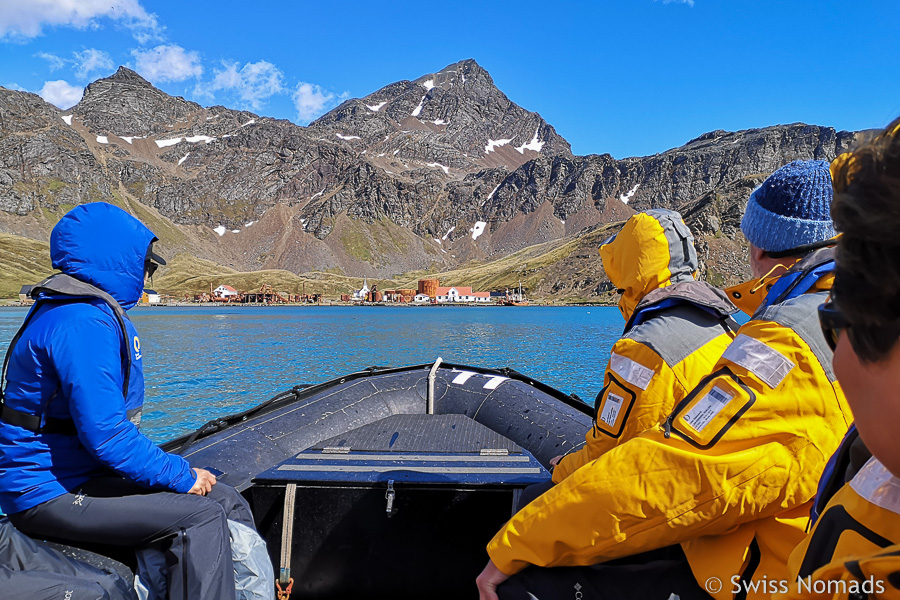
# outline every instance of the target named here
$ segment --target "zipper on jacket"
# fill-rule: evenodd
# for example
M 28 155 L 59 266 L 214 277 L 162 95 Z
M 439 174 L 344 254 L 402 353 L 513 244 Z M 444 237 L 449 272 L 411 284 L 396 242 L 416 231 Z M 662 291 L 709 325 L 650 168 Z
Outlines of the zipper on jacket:
M 664 429 L 664 436 L 667 440 L 671 437 L 672 427 L 675 416 L 682 410 L 683 410 L 693 397 L 693 395 L 689 395 L 681 401 L 673 410 L 666 419 Z

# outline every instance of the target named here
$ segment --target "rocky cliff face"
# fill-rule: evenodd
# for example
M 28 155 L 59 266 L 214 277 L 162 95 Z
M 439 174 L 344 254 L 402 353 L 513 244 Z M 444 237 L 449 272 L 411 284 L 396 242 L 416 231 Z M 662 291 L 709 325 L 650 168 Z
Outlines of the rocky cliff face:
M 164 93 L 127 68 L 89 85 L 80 104 L 64 113 L 31 94 L 0 89 L 0 230 L 45 240 L 56 218 L 71 205 L 94 200 L 117 202 L 152 224 L 169 253 L 183 251 L 239 269 L 283 268 L 296 272 L 328 269 L 361 276 L 389 276 L 413 270 L 446 270 L 473 260 L 493 260 L 532 245 L 576 236 L 651 206 L 688 207 L 693 225 L 701 230 L 713 278 L 729 278 L 736 268 L 725 257 L 741 253 L 740 244 L 722 246 L 713 239 L 735 240 L 734 218 L 739 218 L 748 189 L 764 175 L 795 158 L 832 158 L 851 144 L 855 134 L 799 124 L 736 132 L 715 131 L 655 156 L 617 160 L 608 155 L 572 156 L 568 143 L 538 115 L 511 103 L 476 62 L 468 59 L 414 80 L 393 83 L 361 99 L 348 100 L 307 127 L 218 106 L 208 108 Z
M 53 210 L 59 207 L 76 205 L 92 195 L 102 196 L 110 194 L 110 180 L 84 138 L 62 119 L 58 110 L 45 102 L 37 95 L 0 88 L 0 210 L 10 215 L 24 216 L 45 208 Z

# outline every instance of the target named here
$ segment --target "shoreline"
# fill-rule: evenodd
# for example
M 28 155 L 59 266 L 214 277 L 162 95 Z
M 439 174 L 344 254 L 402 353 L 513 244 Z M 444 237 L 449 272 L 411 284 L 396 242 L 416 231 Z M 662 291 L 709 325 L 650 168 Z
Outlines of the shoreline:
M 516 309 L 538 307 L 544 308 L 563 307 L 615 307 L 615 304 L 587 302 L 569 303 L 536 303 L 525 306 L 515 306 L 511 307 L 500 304 L 490 303 L 475 304 L 471 303 L 423 303 L 419 304 L 411 303 L 360 303 L 356 304 L 342 303 L 325 303 L 321 304 L 301 303 L 273 303 L 269 304 L 257 303 L 217 303 L 213 302 L 201 303 L 172 303 L 138 304 L 134 308 L 162 309 L 171 308 L 194 308 L 199 309 L 222 308 L 295 308 L 335 307 L 346 308 L 372 307 L 387 308 L 427 308 L 450 307 L 483 308 L 501 308 Z M 0 303 L 0 309 L 13 309 L 30 308 L 31 305 Z

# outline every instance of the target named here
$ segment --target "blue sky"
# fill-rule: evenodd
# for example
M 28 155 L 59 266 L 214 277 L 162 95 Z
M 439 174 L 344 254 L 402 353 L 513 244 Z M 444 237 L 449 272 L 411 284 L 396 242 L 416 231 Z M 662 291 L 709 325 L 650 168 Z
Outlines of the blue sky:
M 167 92 L 208 105 L 221 104 L 305 124 L 349 97 L 362 97 L 394 81 L 415 78 L 472 57 L 491 73 L 497 86 L 516 103 L 545 117 L 572 145 L 575 154 L 610 153 L 619 158 L 659 153 L 713 129 L 736 130 L 797 121 L 843 129 L 879 128 L 900 114 L 900 10 L 894 0 L 636 0 L 551 1 L 365 2 L 189 0 L 1 0 L 0 5 L 0 86 L 37 92 L 60 107 L 76 103 L 84 85 L 126 64 Z

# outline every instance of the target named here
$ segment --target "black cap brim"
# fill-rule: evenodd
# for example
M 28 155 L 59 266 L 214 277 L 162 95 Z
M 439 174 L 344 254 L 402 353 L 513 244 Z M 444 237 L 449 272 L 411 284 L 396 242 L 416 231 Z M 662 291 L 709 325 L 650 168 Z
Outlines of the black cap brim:
M 152 261 L 160 265 L 167 265 L 166 261 L 158 255 L 151 249 L 149 252 L 148 258 Z

